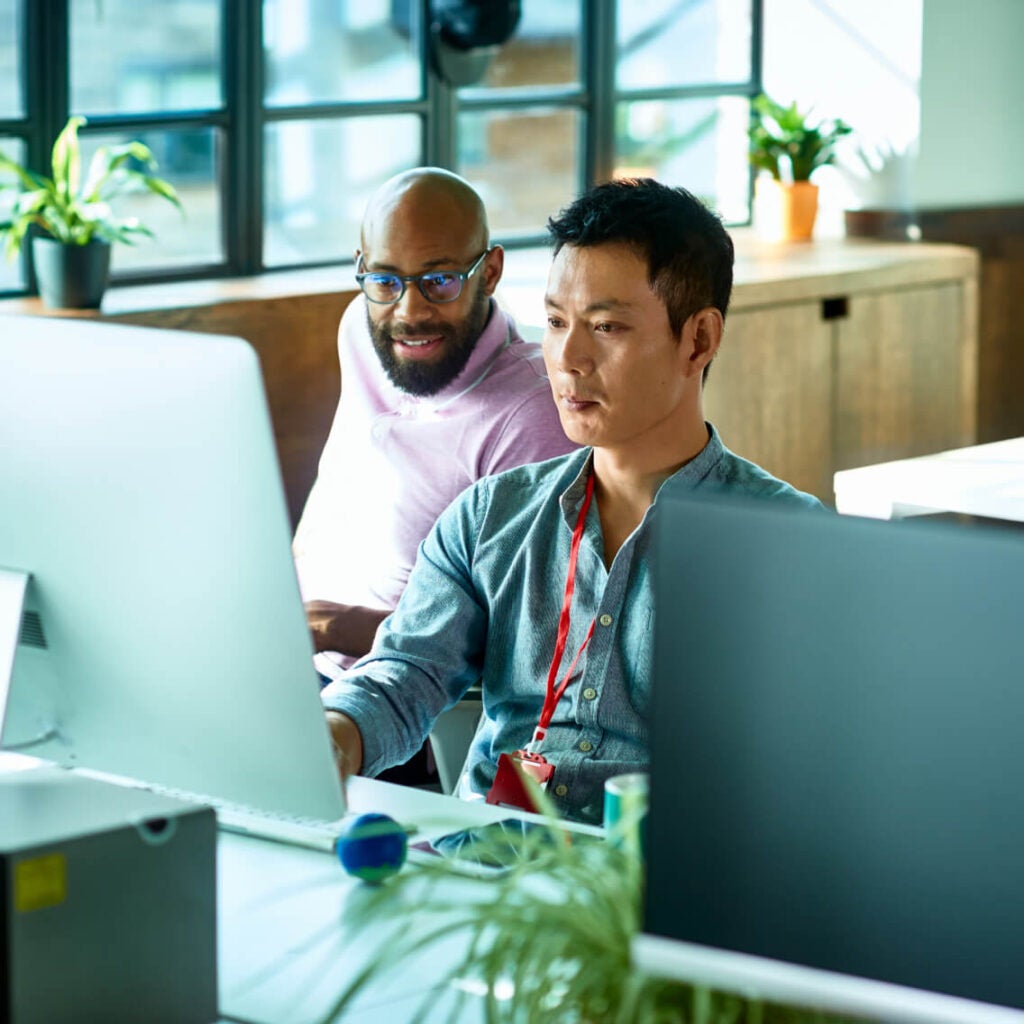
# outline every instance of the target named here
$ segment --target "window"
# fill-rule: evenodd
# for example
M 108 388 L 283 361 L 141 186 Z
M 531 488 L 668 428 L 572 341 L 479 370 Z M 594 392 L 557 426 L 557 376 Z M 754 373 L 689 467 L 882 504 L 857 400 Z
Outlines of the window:
M 351 259 L 366 198 L 384 180 L 401 169 L 426 163 L 449 167 L 469 178 L 485 198 L 495 237 L 509 246 L 541 241 L 546 219 L 588 184 L 616 174 L 649 174 L 687 187 L 715 206 L 731 224 L 749 221 L 750 175 L 745 153 L 750 98 L 760 90 L 760 0 L 522 0 L 518 29 L 502 47 L 468 53 L 438 44 L 430 0 L 0 0 L 0 150 L 45 170 L 51 142 L 70 113 L 88 118 L 81 138 L 86 154 L 105 142 L 141 138 L 183 198 L 186 215 L 141 193 L 122 202 L 120 212 L 140 216 L 157 238 L 115 248 L 111 262 L 115 281 L 249 274 L 279 268 L 340 263 Z M 25 268 L 6 263 L 0 273 L 0 292 L 26 288 Z

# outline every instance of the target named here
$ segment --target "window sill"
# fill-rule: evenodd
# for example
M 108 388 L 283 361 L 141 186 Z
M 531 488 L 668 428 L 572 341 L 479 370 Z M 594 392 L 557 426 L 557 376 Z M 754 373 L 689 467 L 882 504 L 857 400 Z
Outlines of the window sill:
M 40 315 L 74 317 L 120 316 L 140 312 L 213 306 L 231 302 L 245 302 L 328 294 L 350 291 L 355 288 L 351 268 L 342 266 L 279 272 L 247 277 L 211 279 L 161 284 L 114 286 L 109 288 L 104 296 L 100 310 L 71 310 L 46 308 L 38 297 L 23 297 L 0 300 L 0 313 L 15 315 Z

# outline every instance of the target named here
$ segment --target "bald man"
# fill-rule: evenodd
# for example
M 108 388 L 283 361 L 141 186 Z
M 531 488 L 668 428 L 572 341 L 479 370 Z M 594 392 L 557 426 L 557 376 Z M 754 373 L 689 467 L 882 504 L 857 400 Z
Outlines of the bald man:
M 396 605 L 408 579 L 418 547 L 443 509 L 473 481 L 503 470 L 566 453 L 576 447 L 566 438 L 550 391 L 539 346 L 523 342 L 512 319 L 497 307 L 493 295 L 503 272 L 503 249 L 490 243 L 484 203 L 464 179 L 438 168 L 418 168 L 389 179 L 372 198 L 364 215 L 360 249 L 355 251 L 357 278 L 363 293 L 345 311 L 338 334 L 343 390 L 313 488 L 295 535 L 294 555 L 321 674 L 332 677 L 370 649 L 378 625 Z

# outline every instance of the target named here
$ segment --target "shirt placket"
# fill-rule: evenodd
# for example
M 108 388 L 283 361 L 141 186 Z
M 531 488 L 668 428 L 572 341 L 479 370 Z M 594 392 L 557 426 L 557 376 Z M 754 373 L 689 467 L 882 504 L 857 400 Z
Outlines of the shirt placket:
M 581 606 L 574 610 L 581 620 L 594 621 L 594 632 L 587 649 L 581 678 L 576 684 L 573 699 L 573 720 L 579 730 L 571 749 L 563 755 L 555 778 L 554 796 L 560 799 L 569 798 L 574 787 L 581 785 L 588 765 L 593 758 L 607 756 L 602 747 L 606 733 L 599 723 L 601 711 L 610 703 L 616 704 L 625 699 L 623 681 L 616 669 L 615 650 L 622 608 L 627 595 L 628 582 L 636 546 L 636 536 L 630 537 L 620 550 L 610 572 L 605 569 L 602 551 L 603 541 L 597 523 L 587 530 L 583 551 L 587 564 L 581 568 L 592 585 L 585 590 L 590 597 L 587 608 Z

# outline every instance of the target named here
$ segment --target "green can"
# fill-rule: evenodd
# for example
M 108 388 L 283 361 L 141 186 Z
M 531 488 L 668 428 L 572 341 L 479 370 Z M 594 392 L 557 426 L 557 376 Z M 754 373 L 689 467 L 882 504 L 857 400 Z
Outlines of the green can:
M 648 773 L 628 773 L 614 776 L 606 780 L 604 799 L 604 825 L 608 841 L 639 856 L 643 855 L 643 833 L 648 804 L 649 778 Z

